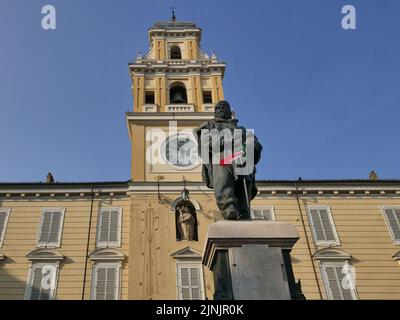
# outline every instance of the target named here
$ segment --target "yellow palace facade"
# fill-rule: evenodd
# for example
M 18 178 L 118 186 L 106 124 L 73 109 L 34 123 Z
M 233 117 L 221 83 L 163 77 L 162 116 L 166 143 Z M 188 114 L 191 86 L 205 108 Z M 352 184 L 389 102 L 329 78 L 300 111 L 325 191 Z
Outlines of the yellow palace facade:
M 214 286 L 211 272 L 202 265 L 202 254 L 208 225 L 220 219 L 212 190 L 207 189 L 201 179 L 201 165 L 192 151 L 197 147 L 190 132 L 193 128 L 213 117 L 213 105 L 224 98 L 223 83 L 225 64 L 213 53 L 207 56 L 200 48 L 202 30 L 193 23 L 173 21 L 159 22 L 149 29 L 149 52 L 129 64 L 129 71 L 132 81 L 133 111 L 126 114 L 126 123 L 132 147 L 131 180 L 122 182 L 65 183 L 52 181 L 51 177 L 43 183 L 0 183 L 0 299 L 110 299 L 213 299 Z M 259 194 L 252 203 L 252 219 L 284 221 L 295 225 L 301 237 L 291 252 L 295 279 L 301 281 L 302 290 L 307 299 L 400 299 L 400 180 L 380 180 L 373 174 L 365 180 L 258 181 Z M 195 239 L 191 241 L 181 239 L 178 232 L 176 207 L 185 189 L 189 190 L 189 199 L 196 210 Z M 168 152 L 168 145 L 175 140 L 180 149 L 175 153 Z

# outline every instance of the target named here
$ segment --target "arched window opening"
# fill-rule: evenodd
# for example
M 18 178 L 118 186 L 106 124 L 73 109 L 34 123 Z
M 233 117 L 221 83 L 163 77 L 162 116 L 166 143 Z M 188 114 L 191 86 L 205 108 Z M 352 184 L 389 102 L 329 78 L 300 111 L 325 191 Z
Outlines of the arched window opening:
M 181 51 L 179 47 L 177 46 L 173 46 L 172 48 L 171 46 L 170 53 L 170 58 L 174 60 L 181 59 L 182 59 Z
M 170 88 L 170 103 L 173 104 L 186 104 L 187 102 L 187 95 L 186 90 L 183 84 L 181 83 L 177 83 Z

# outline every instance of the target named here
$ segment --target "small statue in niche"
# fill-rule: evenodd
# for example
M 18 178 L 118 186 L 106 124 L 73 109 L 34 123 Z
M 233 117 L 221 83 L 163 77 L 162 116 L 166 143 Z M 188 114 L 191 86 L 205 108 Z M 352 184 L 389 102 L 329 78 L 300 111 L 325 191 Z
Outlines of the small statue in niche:
M 190 204 L 184 202 L 176 207 L 177 233 L 177 240 L 197 241 L 197 220 L 195 215 L 195 211 L 194 207 Z

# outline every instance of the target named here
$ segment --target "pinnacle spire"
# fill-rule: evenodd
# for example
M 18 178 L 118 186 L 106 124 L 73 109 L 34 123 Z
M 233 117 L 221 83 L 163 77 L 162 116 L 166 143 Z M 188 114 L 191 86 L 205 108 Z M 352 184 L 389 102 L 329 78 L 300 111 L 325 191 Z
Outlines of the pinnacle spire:
M 175 7 L 171 7 L 172 13 L 171 21 L 175 22 L 176 21 L 175 10 L 176 8 Z

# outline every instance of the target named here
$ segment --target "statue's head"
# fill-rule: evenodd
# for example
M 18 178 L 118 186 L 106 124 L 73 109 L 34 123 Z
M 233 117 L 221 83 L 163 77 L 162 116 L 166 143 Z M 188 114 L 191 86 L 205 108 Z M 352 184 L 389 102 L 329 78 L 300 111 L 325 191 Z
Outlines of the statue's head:
M 190 213 L 190 209 L 189 206 L 185 205 L 183 205 L 179 207 L 178 210 L 181 216 L 182 215 L 188 213 Z
M 222 100 L 217 103 L 215 107 L 215 118 L 230 119 L 232 119 L 232 111 L 229 102 L 225 100 Z

